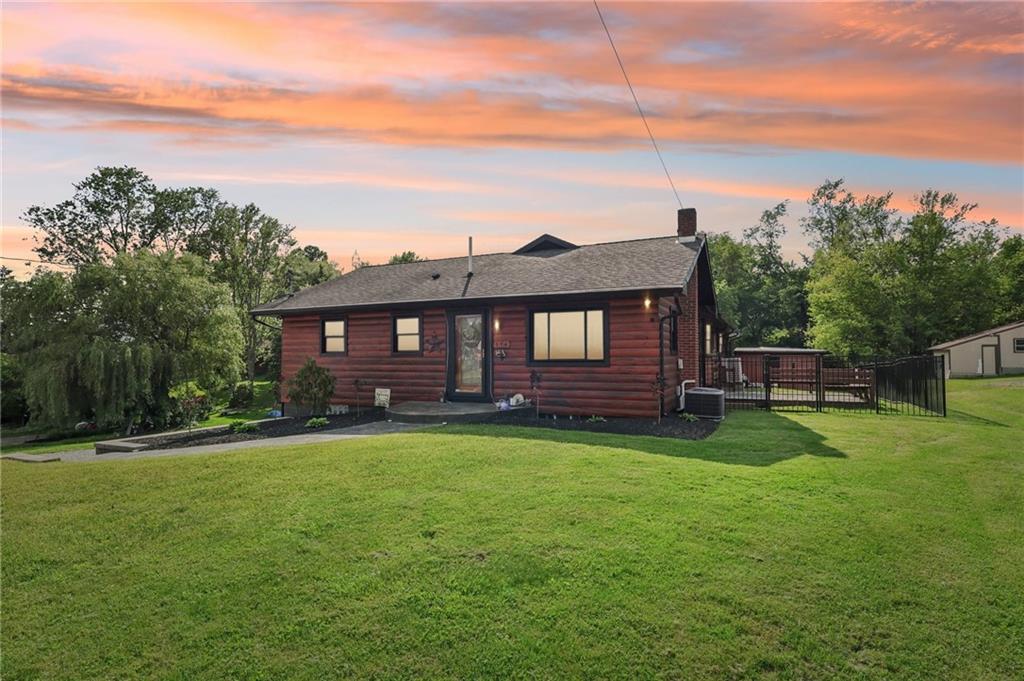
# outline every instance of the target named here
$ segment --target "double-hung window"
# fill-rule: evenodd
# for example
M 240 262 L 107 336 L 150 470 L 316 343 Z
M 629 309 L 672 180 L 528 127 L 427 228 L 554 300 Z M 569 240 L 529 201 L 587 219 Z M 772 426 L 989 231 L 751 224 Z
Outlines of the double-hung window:
M 1024 353 L 1024 338 L 1013 338 L 1014 348 L 1014 353 Z
M 321 353 L 343 354 L 347 352 L 347 320 L 343 319 L 324 319 L 321 324 Z
M 417 315 L 407 315 L 405 316 L 395 316 L 393 320 L 393 353 L 418 353 L 421 349 L 421 318 Z
M 537 362 L 604 362 L 607 358 L 605 313 L 604 309 L 579 309 L 581 310 L 537 311 L 531 313 L 531 360 Z

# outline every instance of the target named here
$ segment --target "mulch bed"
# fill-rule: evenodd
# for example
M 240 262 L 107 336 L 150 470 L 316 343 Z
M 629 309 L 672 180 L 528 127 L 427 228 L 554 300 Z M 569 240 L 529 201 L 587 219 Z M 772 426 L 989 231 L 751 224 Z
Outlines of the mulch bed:
M 166 449 L 257 440 L 293 435 L 312 433 L 364 424 L 384 420 L 386 414 L 382 408 L 366 408 L 358 416 L 354 411 L 347 414 L 328 416 L 328 425 L 320 428 L 305 428 L 308 417 L 280 421 L 264 425 L 258 431 L 234 433 L 229 430 L 186 433 L 151 438 L 146 440 L 149 449 Z
M 661 437 L 680 439 L 697 440 L 706 438 L 718 428 L 718 422 L 706 420 L 690 422 L 671 414 L 662 418 L 660 424 L 652 419 L 609 417 L 603 421 L 590 421 L 586 418 L 570 418 L 563 416 L 556 418 L 543 414 L 539 419 L 533 413 L 511 412 L 500 412 L 484 423 L 509 426 L 535 427 L 573 431 Z

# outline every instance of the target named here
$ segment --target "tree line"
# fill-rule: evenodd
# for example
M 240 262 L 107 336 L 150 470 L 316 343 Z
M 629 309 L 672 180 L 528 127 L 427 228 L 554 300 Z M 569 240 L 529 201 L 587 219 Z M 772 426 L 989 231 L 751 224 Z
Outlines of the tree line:
M 892 207 L 893 192 L 878 196 L 855 196 L 840 179 L 823 183 L 809 196 L 807 214 L 799 223 L 813 251 L 795 261 L 783 256 L 781 243 L 786 231 L 783 221 L 790 207 L 786 201 L 764 212 L 758 222 L 737 238 L 722 234 L 708 238 L 720 312 L 736 329 L 735 345 L 812 346 L 845 356 L 900 356 L 918 353 L 937 343 L 1024 318 L 1024 236 L 1010 235 L 993 220 L 977 221 L 970 218 L 977 205 L 961 201 L 956 194 L 927 190 L 916 196 L 912 215 L 902 215 Z
M 207 390 L 233 388 L 243 375 L 251 382 L 260 370 L 275 378 L 280 374 L 280 329 L 251 318 L 252 307 L 340 275 L 341 270 L 317 245 L 298 246 L 291 227 L 252 204 L 238 206 L 224 200 L 214 188 L 159 188 L 146 174 L 132 167 L 101 167 L 75 186 L 71 198 L 52 206 L 31 206 L 23 217 L 37 232 L 36 255 L 60 268 L 40 270 L 22 281 L 0 267 L 0 406 L 5 422 L 30 416 L 35 425 L 57 429 L 87 419 L 100 427 L 126 431 L 181 424 L 183 404 L 194 397 L 192 385 Z M 787 201 L 768 209 L 740 238 L 715 234 L 708 239 L 720 310 L 737 331 L 736 345 L 816 346 L 841 355 L 901 355 L 919 352 L 932 344 L 1024 317 L 1024 237 L 1007 235 L 994 221 L 972 221 L 973 205 L 931 190 L 919 194 L 913 215 L 900 215 L 892 206 L 892 195 L 856 197 L 841 180 L 826 182 L 812 193 L 801 226 L 814 251 L 796 261 L 783 256 Z M 393 255 L 388 264 L 421 261 L 413 251 Z M 352 268 L 367 264 L 354 253 Z
M 280 331 L 250 315 L 252 307 L 340 275 L 341 269 L 316 245 L 298 246 L 291 227 L 252 204 L 240 206 L 224 200 L 215 189 L 204 187 L 160 188 L 143 172 L 133 167 L 100 167 L 74 187 L 72 197 L 52 206 L 30 206 L 22 217 L 36 232 L 35 254 L 55 269 L 38 269 L 29 279 L 16 279 L 7 268 L 0 268 L 2 413 L 5 423 L 30 417 L 35 425 L 59 429 L 84 419 L 102 428 L 125 430 L 165 427 L 181 422 L 182 385 L 196 385 L 205 390 L 232 388 L 243 375 L 250 383 L 261 369 L 275 377 L 279 373 Z M 411 251 L 394 256 L 393 262 L 406 262 L 421 259 Z M 352 266 L 365 265 L 355 254 Z

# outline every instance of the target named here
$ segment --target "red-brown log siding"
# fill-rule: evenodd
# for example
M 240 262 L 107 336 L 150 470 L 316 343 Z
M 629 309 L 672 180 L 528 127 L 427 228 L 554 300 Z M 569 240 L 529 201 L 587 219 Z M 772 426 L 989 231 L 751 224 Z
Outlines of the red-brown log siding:
M 652 387 L 658 373 L 658 317 L 676 304 L 677 297 L 661 298 L 646 309 L 641 295 L 599 302 L 608 312 L 607 365 L 558 366 L 541 363 L 529 365 L 528 311 L 544 307 L 522 303 L 493 305 L 490 309 L 492 324 L 492 389 L 494 399 L 519 393 L 531 398 L 530 371 L 541 373 L 540 411 L 557 414 L 656 417 L 659 403 Z M 374 387 L 391 388 L 393 403 L 414 400 L 439 400 L 446 386 L 446 311 L 441 308 L 423 310 L 423 355 L 392 355 L 392 311 L 352 312 L 347 314 L 347 355 L 321 354 L 321 316 L 284 317 L 282 348 L 282 386 L 310 356 L 331 370 L 337 379 L 333 403 L 355 405 L 354 379 L 366 381 L 359 398 L 364 405 L 372 402 Z M 679 354 L 670 353 L 667 323 L 665 327 L 665 407 L 672 410 L 675 404 L 675 387 L 682 378 L 697 379 L 700 336 L 697 306 L 697 286 L 693 280 L 685 293 L 680 291 Z M 579 302 L 580 310 L 596 305 L 592 302 Z M 683 358 L 683 371 L 677 370 L 677 358 Z
M 495 348 L 505 350 L 506 358 L 494 360 L 493 381 L 495 397 L 519 393 L 530 398 L 530 373 L 535 370 L 541 374 L 540 410 L 547 413 L 585 415 L 656 416 L 658 403 L 651 387 L 658 373 L 657 308 L 654 304 L 646 310 L 641 296 L 608 300 L 608 366 L 559 366 L 540 363 L 528 366 L 528 305 L 498 305 L 493 308 L 493 318 L 500 323 L 494 334 Z M 594 303 L 580 303 L 580 308 L 592 307 Z
M 446 318 L 444 309 L 422 310 L 423 330 L 421 339 L 422 355 L 392 355 L 392 311 L 354 312 L 343 316 L 347 319 L 347 355 L 321 354 L 321 316 L 284 317 L 283 322 L 282 353 L 282 398 L 287 401 L 285 383 L 310 356 L 320 365 L 327 367 L 337 378 L 333 403 L 355 405 L 355 378 L 365 382 L 359 393 L 361 404 L 372 404 L 374 387 L 391 388 L 393 402 L 417 400 L 439 400 L 445 384 L 446 356 L 445 352 Z

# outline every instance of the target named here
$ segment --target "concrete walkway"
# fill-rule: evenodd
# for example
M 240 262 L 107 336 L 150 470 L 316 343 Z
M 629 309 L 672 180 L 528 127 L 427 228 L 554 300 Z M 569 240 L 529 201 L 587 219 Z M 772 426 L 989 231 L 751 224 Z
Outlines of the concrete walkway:
M 427 427 L 421 424 L 411 424 L 380 421 L 371 423 L 339 429 L 318 431 L 296 435 L 247 441 L 195 446 L 172 449 L 157 449 L 132 452 L 111 452 L 97 455 L 93 449 L 72 450 L 46 454 L 18 454 L 4 455 L 3 459 L 35 463 L 66 462 L 89 462 L 220 453 L 269 446 L 283 447 L 299 445 L 325 443 L 395 433 L 400 433 Z

